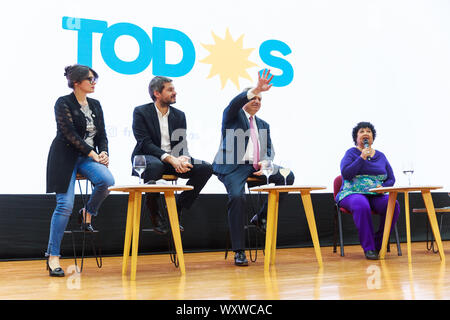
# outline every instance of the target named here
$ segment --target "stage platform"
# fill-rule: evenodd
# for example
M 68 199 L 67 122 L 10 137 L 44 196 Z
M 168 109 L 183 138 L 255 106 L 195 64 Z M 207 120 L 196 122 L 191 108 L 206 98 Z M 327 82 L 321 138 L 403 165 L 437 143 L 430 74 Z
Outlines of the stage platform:
M 179 270 L 171 263 L 168 254 L 139 255 L 136 281 L 130 281 L 129 275 L 122 276 L 122 257 L 109 257 L 104 259 L 102 268 L 98 268 L 94 258 L 87 259 L 82 273 L 76 273 L 72 258 L 61 259 L 61 264 L 67 274 L 65 278 L 48 277 L 44 260 L 12 261 L 0 262 L 0 288 L 0 300 L 152 300 L 177 300 L 166 305 L 160 304 L 166 318 L 175 315 L 178 307 L 183 307 L 187 299 L 192 301 L 187 306 L 202 305 L 201 300 L 214 300 L 218 304 L 231 303 L 235 301 L 250 301 L 253 305 L 257 299 L 262 305 L 275 304 L 271 311 L 276 315 L 283 311 L 277 307 L 284 306 L 270 301 L 288 300 L 450 300 L 450 266 L 440 262 L 439 255 L 427 250 L 425 242 L 415 242 L 412 246 L 412 264 L 408 263 L 407 255 L 397 256 L 395 249 L 386 255 L 386 259 L 376 261 L 366 260 L 359 245 L 347 246 L 345 258 L 333 253 L 331 247 L 322 247 L 323 268 L 318 267 L 313 248 L 278 249 L 275 267 L 268 273 L 264 272 L 263 255 L 247 267 L 234 267 L 232 256 L 224 260 L 224 252 L 185 253 L 186 275 L 182 277 Z M 125 306 L 120 304 L 104 304 L 99 310 L 117 310 Z M 444 241 L 445 254 L 450 254 L 450 241 Z M 302 305 L 288 304 L 289 309 L 293 311 Z M 142 309 L 153 305 L 149 302 L 141 305 Z M 406 253 L 406 244 L 402 243 L 402 249 Z M 127 307 L 140 306 L 135 304 Z
M 55 205 L 55 195 L 0 195 L 0 260 L 42 259 L 47 246 L 51 216 Z M 201 194 L 190 210 L 183 214 L 181 222 L 186 230 L 182 233 L 183 249 L 187 253 L 222 251 L 226 249 L 228 232 L 227 211 L 227 194 Z M 121 256 L 123 251 L 127 204 L 127 196 L 123 194 L 112 194 L 104 202 L 97 217 L 92 222 L 100 232 L 102 252 L 104 256 Z M 279 248 L 298 248 L 313 247 L 303 207 L 299 194 L 288 194 L 285 201 L 279 208 L 278 239 L 277 244 Z M 331 246 L 333 242 L 334 201 L 331 193 L 312 193 L 312 199 L 319 238 L 320 246 Z M 410 200 L 412 241 L 425 241 L 427 232 L 427 219 L 425 214 L 412 213 L 412 209 L 425 207 L 420 193 L 410 193 Z M 168 238 L 151 232 L 140 232 L 139 254 L 168 253 Z M 343 215 L 344 241 L 346 245 L 359 244 L 358 235 L 351 216 Z M 406 237 L 403 195 L 399 193 L 398 198 L 401 209 L 398 225 L 401 242 L 406 242 Z M 432 192 L 435 207 L 444 207 L 449 205 L 450 199 L 447 192 Z M 62 257 L 69 257 L 73 255 L 71 238 L 65 235 L 62 245 Z M 445 217 L 441 234 L 443 240 L 450 240 L 450 217 Z M 151 222 L 144 207 L 141 220 L 141 228 L 151 228 Z M 74 213 L 82 206 L 81 198 L 77 194 Z M 77 228 L 75 214 L 73 214 L 68 228 Z M 260 244 L 264 244 L 264 236 L 259 235 Z M 251 200 L 256 200 L 257 196 L 252 196 Z M 376 227 L 378 219 L 374 217 Z M 79 237 L 76 243 L 81 243 Z M 395 246 L 390 247 L 395 251 Z

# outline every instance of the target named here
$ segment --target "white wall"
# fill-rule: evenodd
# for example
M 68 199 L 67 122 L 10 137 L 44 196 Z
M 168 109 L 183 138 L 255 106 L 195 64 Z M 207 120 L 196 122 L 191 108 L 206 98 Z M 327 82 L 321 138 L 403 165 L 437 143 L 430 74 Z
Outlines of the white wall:
M 21 1 L 9 2 L 0 19 L 2 42 L 0 53 L 1 121 L 0 194 L 45 193 L 45 176 L 48 149 L 56 131 L 53 109 L 57 97 L 70 93 L 63 75 L 65 65 L 77 63 L 77 31 L 62 29 L 63 16 L 107 21 L 108 26 L 121 22 L 136 24 L 152 37 L 152 27 L 176 29 L 187 35 L 195 46 L 195 65 L 187 75 L 172 78 L 178 94 L 176 106 L 187 113 L 189 147 L 193 156 L 211 162 L 219 145 L 221 116 L 230 99 L 242 89 L 255 83 L 257 71 L 268 66 L 260 58 L 259 47 L 265 40 L 276 39 L 288 45 L 292 53 L 284 57 L 294 69 L 294 79 L 286 86 L 273 88 L 265 95 L 259 116 L 269 122 L 276 153 L 276 163 L 289 158 L 297 178 L 296 184 L 325 185 L 331 193 L 333 178 L 339 174 L 339 163 L 345 151 L 352 146 L 351 130 L 358 121 L 371 121 L 379 132 L 373 146 L 386 154 L 395 172 L 398 186 L 408 183 L 401 171 L 404 160 L 413 160 L 415 167 L 413 183 L 440 185 L 450 192 L 449 156 L 450 54 L 450 3 L 446 1 L 389 0 L 385 1 L 297 1 L 180 1 L 90 1 L 79 0 L 75 2 L 49 1 Z M 116 72 L 105 63 L 100 52 L 100 34 L 93 34 L 92 67 L 101 75 L 93 97 L 100 100 L 104 109 L 110 144 L 110 167 L 118 184 L 136 183 L 137 179 L 130 176 L 130 155 L 135 143 L 131 130 L 132 113 L 135 106 L 149 102 L 147 87 L 152 76 L 152 64 L 139 74 L 127 75 Z M 255 48 L 247 58 L 256 65 L 246 69 L 252 79 L 239 78 L 239 88 L 229 80 L 223 88 L 218 76 L 208 78 L 212 65 L 199 62 L 210 54 L 202 44 L 215 44 L 212 33 L 223 39 L 228 29 L 234 41 L 243 35 L 243 48 Z M 115 42 L 117 56 L 131 62 L 139 55 L 139 46 L 132 37 L 122 36 Z M 214 175 L 203 190 L 208 193 L 225 193 L 223 186 Z M 168 62 L 175 63 L 181 59 L 181 48 L 169 43 L 167 48 Z M 282 73 L 276 68 L 271 69 L 276 76 Z M 229 58 L 228 64 L 234 67 L 233 59 Z

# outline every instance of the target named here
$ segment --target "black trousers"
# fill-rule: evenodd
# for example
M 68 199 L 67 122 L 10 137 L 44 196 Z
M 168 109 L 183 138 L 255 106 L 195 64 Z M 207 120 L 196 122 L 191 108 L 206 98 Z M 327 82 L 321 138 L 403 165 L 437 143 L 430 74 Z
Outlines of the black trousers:
M 245 186 L 247 178 L 251 176 L 256 171 L 251 164 L 241 164 L 237 169 L 230 173 L 225 175 L 218 175 L 218 179 L 224 184 L 228 194 L 228 220 L 232 246 L 232 251 L 245 250 L 245 207 L 246 203 L 245 194 Z M 284 185 L 284 178 L 279 172 L 279 166 L 274 165 L 274 174 L 269 177 L 269 183 L 275 183 L 275 185 Z M 258 214 L 259 219 L 266 218 L 267 214 L 267 199 Z M 293 185 L 295 177 L 292 170 L 286 178 L 286 185 Z M 253 187 L 258 185 L 262 185 L 267 183 L 265 176 L 261 176 L 261 182 L 255 182 L 249 183 L 249 187 Z M 286 196 L 286 193 L 280 193 L 280 204 Z
M 145 155 L 146 161 L 146 169 L 143 174 L 144 183 L 150 180 L 158 180 L 162 178 L 163 174 L 169 174 L 188 180 L 186 184 L 194 187 L 194 190 L 183 191 L 177 198 L 177 209 L 179 213 L 184 209 L 189 209 L 211 176 L 213 172 L 211 164 L 197 159 L 192 159 L 193 168 L 189 171 L 185 173 L 177 173 L 174 168 L 170 164 L 163 162 L 158 158 L 150 155 Z M 159 202 L 158 200 L 160 195 L 155 193 L 146 193 L 145 202 L 151 214 L 159 212 Z

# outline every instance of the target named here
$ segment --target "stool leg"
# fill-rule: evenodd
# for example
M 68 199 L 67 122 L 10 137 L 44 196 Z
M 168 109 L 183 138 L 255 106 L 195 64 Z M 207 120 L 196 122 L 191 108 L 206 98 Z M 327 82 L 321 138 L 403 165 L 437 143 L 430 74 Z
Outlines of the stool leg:
M 228 227 L 226 239 L 225 257 L 224 259 L 226 260 L 227 258 L 230 245 L 230 238 L 229 227 Z
M 265 253 L 264 264 L 264 270 L 269 272 L 270 264 L 272 260 L 271 256 L 273 251 L 272 249 L 273 243 L 274 222 L 276 206 L 276 193 L 270 191 L 268 195 L 268 204 L 267 217 L 266 236 Z
M 398 256 L 402 256 L 402 252 L 400 243 L 398 231 L 397 224 L 395 224 L 394 229 L 396 241 L 397 246 Z
M 123 260 L 122 271 L 122 275 L 125 275 L 127 272 L 128 258 L 129 260 L 130 251 L 131 239 L 133 231 L 132 227 L 134 222 L 134 210 L 135 192 L 130 192 L 128 202 L 127 216 L 126 223 L 125 239 L 124 243 Z
M 74 231 L 70 232 L 72 241 L 72 245 L 74 254 L 74 259 L 75 267 L 78 273 L 82 272 L 80 271 L 82 270 L 78 270 L 77 257 L 76 252 L 76 248 L 74 236 L 74 232 L 72 232 Z
M 139 192 L 135 192 L 134 209 L 133 227 L 132 248 L 131 271 L 131 276 L 130 278 L 133 282 L 136 278 L 137 264 L 138 253 L 139 237 L 140 225 L 141 205 L 141 201 L 142 195 L 140 191 Z
M 395 207 L 395 203 L 397 198 L 397 192 L 390 192 L 389 194 L 387 210 L 386 214 L 385 223 L 383 234 L 382 246 L 380 252 L 380 256 L 379 254 L 380 259 L 384 259 L 385 257 L 388 242 L 392 223 L 393 215 Z
M 408 262 L 411 263 L 411 240 L 410 223 L 410 219 L 409 200 L 409 196 L 408 192 L 405 192 L 404 194 L 405 208 L 406 227 L 407 239 L 407 246 Z
M 173 238 L 179 263 L 180 270 L 183 275 L 185 274 L 185 267 L 184 258 L 181 239 L 179 224 L 178 219 L 178 215 L 176 205 L 175 196 L 173 191 L 165 191 L 165 196 L 168 212 L 172 233 Z
M 277 235 L 278 219 L 279 199 L 279 194 L 277 191 L 275 201 L 275 209 L 273 227 L 273 235 L 272 246 L 271 261 L 271 265 L 275 264 L 276 249 L 277 241 Z
M 323 266 L 321 251 L 317 231 L 315 220 L 312 203 L 310 193 L 307 191 L 302 191 L 301 196 L 307 220 L 315 251 L 316 257 L 318 261 L 319 267 Z
M 339 236 L 340 246 L 340 254 L 343 258 L 344 254 L 344 248 L 343 231 L 342 218 L 342 214 L 339 208 L 337 209 L 338 221 Z
M 422 190 L 422 195 L 427 211 L 428 216 L 433 233 L 439 252 L 441 260 L 441 262 L 445 262 L 445 257 L 438 224 L 437 222 L 435 210 L 431 195 L 431 192 L 428 190 Z
M 94 254 L 96 261 L 97 267 L 100 268 L 102 267 L 102 261 L 101 246 L 101 238 L 98 232 L 94 233 L 91 233 L 91 242 L 92 250 Z M 97 253 L 96 238 L 98 238 L 97 241 L 100 245 L 98 247 L 98 255 Z

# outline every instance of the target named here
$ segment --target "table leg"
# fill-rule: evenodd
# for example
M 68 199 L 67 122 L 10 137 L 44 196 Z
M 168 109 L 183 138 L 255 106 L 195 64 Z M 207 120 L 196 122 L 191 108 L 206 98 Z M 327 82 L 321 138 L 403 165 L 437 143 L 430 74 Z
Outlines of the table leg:
M 273 225 L 272 245 L 271 259 L 270 264 L 273 265 L 275 264 L 276 249 L 277 241 L 277 233 L 278 219 L 279 199 L 279 194 L 277 191 L 275 201 L 275 207 Z
M 126 223 L 125 239 L 124 244 L 123 258 L 122 273 L 124 275 L 126 274 L 127 270 L 128 261 L 130 253 L 130 249 L 132 233 L 132 229 L 134 216 L 134 201 L 135 197 L 134 192 L 130 192 L 128 202 L 127 216 Z
M 185 265 L 182 244 L 178 216 L 176 205 L 175 196 L 173 190 L 164 192 L 166 201 L 169 219 L 170 223 L 177 256 L 181 273 L 183 276 L 185 273 Z
M 397 192 L 390 192 L 389 195 L 387 210 L 386 214 L 384 230 L 383 235 L 382 245 L 380 253 L 380 259 L 384 259 L 387 250 L 387 246 L 389 239 L 392 222 L 396 199 L 397 199 Z
M 266 233 L 265 255 L 264 262 L 264 267 L 265 271 L 268 271 L 270 267 L 271 257 L 272 253 L 274 225 L 275 212 L 276 208 L 276 203 L 277 191 L 269 191 L 268 196 L 268 203 Z
M 431 195 L 431 192 L 428 190 L 422 190 L 422 195 L 427 211 L 428 217 L 433 233 L 439 252 L 441 260 L 441 262 L 445 262 L 445 257 L 442 243 L 438 224 L 437 222 L 435 210 Z
M 131 279 L 133 282 L 136 278 L 137 261 L 138 251 L 139 239 L 140 227 L 141 205 L 141 201 L 142 195 L 140 191 L 133 192 L 135 196 L 134 201 L 134 212 L 133 225 L 132 248 L 131 271 Z
M 411 240 L 410 223 L 410 219 L 409 200 L 409 196 L 408 192 L 405 192 L 404 194 L 405 208 L 406 228 L 407 240 L 407 248 L 408 258 L 408 262 L 411 263 Z
M 306 216 L 309 228 L 313 243 L 317 260 L 318 260 L 319 267 L 323 267 L 323 263 L 322 258 L 320 246 L 317 230 L 315 220 L 312 203 L 311 196 L 309 191 L 301 191 L 301 197 L 305 211 Z

